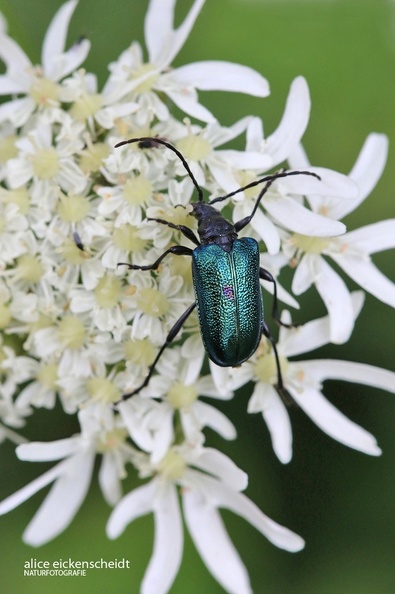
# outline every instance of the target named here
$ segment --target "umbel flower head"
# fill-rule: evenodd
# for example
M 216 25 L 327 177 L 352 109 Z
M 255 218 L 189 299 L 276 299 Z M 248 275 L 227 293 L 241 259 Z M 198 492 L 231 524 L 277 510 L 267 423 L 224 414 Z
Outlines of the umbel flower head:
M 270 519 L 244 494 L 248 477 L 226 454 L 205 444 L 207 427 L 227 441 L 237 438 L 237 427 L 215 403 L 232 398 L 236 390 L 252 382 L 248 412 L 261 412 L 268 426 L 277 458 L 286 463 L 292 458 L 292 428 L 283 398 L 285 392 L 324 432 L 348 446 L 375 456 L 381 452 L 373 436 L 344 416 L 323 396 L 325 379 L 351 381 L 394 392 L 395 373 L 371 365 L 333 359 L 291 360 L 323 345 L 348 341 L 363 303 L 363 291 L 351 293 L 345 281 L 327 263 L 328 256 L 363 288 L 394 307 L 395 286 L 370 262 L 370 254 L 395 247 L 394 219 L 348 231 L 340 219 L 360 204 L 374 188 L 386 161 L 387 139 L 381 134 L 370 135 L 349 177 L 326 168 L 311 167 L 300 145 L 311 109 L 307 82 L 300 76 L 293 81 L 279 127 L 265 139 L 261 118 L 249 115 L 227 127 L 199 101 L 198 90 L 241 92 L 263 98 L 269 94 L 269 84 L 259 73 L 245 66 L 217 61 L 198 62 L 172 69 L 171 63 L 185 42 L 205 0 L 195 0 L 181 25 L 174 27 L 175 0 L 150 0 L 144 28 L 148 59 L 136 41 L 109 66 L 109 78 L 100 91 L 94 74 L 81 68 L 91 45 L 83 39 L 66 49 L 67 27 L 79 2 L 70 0 L 58 10 L 44 37 L 41 66 L 33 65 L 21 47 L 3 31 L 0 35 L 0 58 L 6 67 L 0 83 L 4 103 L 0 107 L 0 341 L 0 439 L 14 441 L 19 460 L 56 462 L 51 469 L 0 503 L 0 514 L 8 513 L 42 488 L 53 485 L 22 537 L 27 544 L 39 547 L 64 531 L 78 512 L 93 476 L 95 456 L 101 457 L 98 481 L 106 502 L 114 507 L 107 524 L 107 535 L 114 539 L 136 518 L 152 512 L 155 520 L 154 551 L 141 587 L 144 594 L 168 593 L 182 561 L 184 522 L 207 568 L 227 592 L 241 594 L 252 592 L 247 571 L 229 537 L 219 511 L 223 507 L 244 518 L 276 546 L 294 552 L 304 547 L 302 538 Z M 196 184 L 211 199 L 232 193 L 232 199 L 216 204 L 236 223 L 250 216 L 261 192 L 259 208 L 240 234 L 261 241 L 261 265 L 276 278 L 287 264 L 294 270 L 292 293 L 276 282 L 279 301 L 298 309 L 296 297 L 314 283 L 329 314 L 301 325 L 290 328 L 291 315 L 284 311 L 278 344 L 264 335 L 252 357 L 237 369 L 219 367 L 210 361 L 209 372 L 195 313 L 188 309 L 195 301 L 189 260 L 171 247 L 183 244 L 186 255 L 195 248 L 190 203 L 196 201 Z M 53 409 L 58 401 L 64 414 L 76 416 L 80 429 L 75 435 L 49 442 L 27 442 L 22 432 L 37 408 Z M 277 166 L 300 168 L 310 174 L 278 177 L 265 190 L 258 181 Z M 170 331 L 185 312 L 190 313 L 169 347 L 161 350 Z M 123 497 L 122 482 L 131 472 L 142 483 Z M 126 138 L 153 138 L 118 150 L 113 147 Z M 185 157 L 189 171 L 174 152 L 154 141 L 163 138 Z M 227 147 L 237 137 L 245 138 L 245 151 Z M 159 351 L 161 355 L 148 382 L 144 380 Z M 143 389 L 126 401 L 121 398 L 145 383 Z M 266 275 L 260 284 L 273 293 L 273 286 Z M 174 104 L 184 114 L 178 120 L 171 111 Z M 129 262 L 134 268 L 117 267 L 119 262 Z M 159 270 L 149 269 L 159 259 Z

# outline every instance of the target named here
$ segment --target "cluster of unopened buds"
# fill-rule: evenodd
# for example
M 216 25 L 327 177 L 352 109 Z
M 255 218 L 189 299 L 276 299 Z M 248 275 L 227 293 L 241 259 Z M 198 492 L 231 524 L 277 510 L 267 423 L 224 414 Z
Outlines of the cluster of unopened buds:
M 388 139 L 382 134 L 370 134 L 348 176 L 322 167 L 312 167 L 300 143 L 311 112 L 308 87 L 302 76 L 292 82 L 283 116 L 275 132 L 265 138 L 260 117 L 250 115 L 225 128 L 199 101 L 198 90 L 240 92 L 264 98 L 270 90 L 263 76 L 246 66 L 217 61 L 198 62 L 172 69 L 170 64 L 183 45 L 205 1 L 196 0 L 178 29 L 173 26 L 175 0 L 150 0 L 145 21 L 146 62 L 140 45 L 134 41 L 109 68 L 109 78 L 100 92 L 94 75 L 81 68 L 91 46 L 85 38 L 66 50 L 65 37 L 78 0 L 69 0 L 57 12 L 44 38 L 41 66 L 36 66 L 4 29 L 0 34 L 0 57 L 6 67 L 0 79 L 0 94 L 6 98 L 0 107 L 0 324 L 3 338 L 0 348 L 0 439 L 14 441 L 19 461 L 55 461 L 54 467 L 0 503 L 0 514 L 10 511 L 48 484 L 54 484 L 22 536 L 25 542 L 36 547 L 53 539 L 70 524 L 86 496 L 97 455 L 101 457 L 99 484 L 105 500 L 114 507 L 107 524 L 107 536 L 115 539 L 134 518 L 153 512 L 155 519 L 155 548 L 142 584 L 142 593 L 168 593 L 183 558 L 183 520 L 204 563 L 227 592 L 243 594 L 251 591 L 247 571 L 224 527 L 219 510 L 224 507 L 243 517 L 277 546 L 295 552 L 305 546 L 302 538 L 268 518 L 244 493 L 248 477 L 226 454 L 205 444 L 205 428 L 209 427 L 227 441 L 237 438 L 234 424 L 214 403 L 231 398 L 242 385 L 251 392 L 248 413 L 261 413 L 271 435 L 274 452 L 283 464 L 292 458 L 292 432 L 287 403 L 291 402 L 332 438 L 372 456 L 381 453 L 374 437 L 342 414 L 323 396 L 323 382 L 328 379 L 359 383 L 395 393 L 395 373 L 369 365 L 336 359 L 300 359 L 302 355 L 329 343 L 344 344 L 351 335 L 367 291 L 394 308 L 395 285 L 375 267 L 370 254 L 395 247 L 395 220 L 388 220 L 347 231 L 341 220 L 363 202 L 377 185 L 386 161 Z M 65 415 L 77 415 L 81 432 L 64 440 L 27 442 L 22 432 L 37 408 L 53 409 L 58 400 Z M 325 305 L 328 315 L 294 326 L 287 307 L 298 309 L 296 297 L 314 285 Z M 141 485 L 123 496 L 122 481 L 131 471 L 141 479 Z M 290 292 L 281 283 L 281 271 L 288 266 L 294 270 Z M 243 134 L 246 150 L 220 148 Z M 279 327 L 278 340 L 271 333 L 271 305 Z M 173 104 L 186 115 L 179 121 L 170 113 Z M 349 292 L 347 276 L 364 290 Z M 235 245 L 245 250 L 237 261 Z M 129 138 L 133 143 L 113 148 Z M 302 309 L 296 321 L 307 319 Z M 260 286 L 264 289 L 264 315 Z

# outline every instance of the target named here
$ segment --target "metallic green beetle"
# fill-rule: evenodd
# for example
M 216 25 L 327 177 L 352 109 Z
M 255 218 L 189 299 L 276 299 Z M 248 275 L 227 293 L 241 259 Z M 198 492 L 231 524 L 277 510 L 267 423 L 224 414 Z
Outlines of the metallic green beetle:
M 175 323 L 158 353 L 143 383 L 130 393 L 123 395 L 122 399 L 126 400 L 146 387 L 163 352 L 176 336 L 184 323 L 196 306 L 203 343 L 208 355 L 213 362 L 222 367 L 238 366 L 251 357 L 256 350 L 263 334 L 271 341 L 276 362 L 278 379 L 276 388 L 280 394 L 286 396 L 276 344 L 264 319 L 263 301 L 260 279 L 272 282 L 274 289 L 272 316 L 281 325 L 277 309 L 277 292 L 275 280 L 268 271 L 260 267 L 258 243 L 252 238 L 238 238 L 238 234 L 253 218 L 262 198 L 276 179 L 294 175 L 310 175 L 320 179 L 317 174 L 307 171 L 281 171 L 255 181 L 224 196 L 215 198 L 209 203 L 204 202 L 203 193 L 183 155 L 172 145 L 163 138 L 142 137 L 118 143 L 116 147 L 131 143 L 138 143 L 141 148 L 153 148 L 161 144 L 170 149 L 178 156 L 191 179 L 198 193 L 198 201 L 192 204 L 192 214 L 198 221 L 198 239 L 192 230 L 183 225 L 176 225 L 163 219 L 148 219 L 178 230 L 198 247 L 193 249 L 180 245 L 169 247 L 152 265 L 140 266 L 124 263 L 129 269 L 156 270 L 167 254 L 191 256 L 195 300 Z M 245 190 L 265 183 L 260 192 L 250 215 L 233 224 L 222 216 L 212 205 Z

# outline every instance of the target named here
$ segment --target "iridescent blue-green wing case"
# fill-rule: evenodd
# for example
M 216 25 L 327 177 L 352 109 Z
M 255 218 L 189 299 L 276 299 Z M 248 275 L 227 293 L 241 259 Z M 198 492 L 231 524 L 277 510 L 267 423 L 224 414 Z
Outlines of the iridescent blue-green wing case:
M 242 238 L 234 241 L 229 253 L 216 244 L 202 245 L 194 250 L 192 258 L 192 270 L 198 315 L 203 343 L 210 358 L 219 366 L 237 366 L 249 358 L 256 350 L 261 338 L 263 315 L 263 306 L 259 274 L 259 250 L 257 242 L 251 238 Z

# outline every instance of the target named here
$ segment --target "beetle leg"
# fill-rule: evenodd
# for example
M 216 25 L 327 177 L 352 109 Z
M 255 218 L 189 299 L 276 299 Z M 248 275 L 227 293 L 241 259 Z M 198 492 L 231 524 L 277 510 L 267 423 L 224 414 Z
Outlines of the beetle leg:
M 280 361 L 275 341 L 266 322 L 262 321 L 262 332 L 265 337 L 270 341 L 274 355 L 276 364 L 277 372 L 277 385 L 274 387 L 284 402 L 288 406 L 295 403 L 292 397 L 286 389 L 283 380 L 281 369 Z
M 125 262 L 119 262 L 116 266 L 125 265 L 130 269 L 147 271 L 145 270 L 156 270 L 163 259 L 170 253 L 176 255 L 187 255 L 192 256 L 193 250 L 184 246 L 180 246 L 172 246 L 165 251 L 153 264 L 149 265 L 142 265 L 144 266 L 130 264 Z
M 177 225 L 168 221 L 163 219 L 151 218 L 147 218 L 147 221 L 155 221 L 161 224 L 167 225 L 171 228 L 181 231 L 185 237 L 186 237 L 196 245 L 199 247 L 200 243 L 198 239 L 191 229 L 184 225 Z
M 289 328 L 294 328 L 299 324 L 288 324 L 281 321 L 278 311 L 277 283 L 274 278 L 269 271 L 261 267 L 259 270 L 259 275 L 261 279 L 273 283 L 274 290 L 273 299 L 272 316 L 276 323 L 284 327 Z
M 246 225 L 250 223 L 251 220 L 254 216 L 256 212 L 261 200 L 268 190 L 276 178 L 275 176 L 267 181 L 263 188 L 260 192 L 256 201 L 253 209 L 250 215 L 246 217 L 235 223 L 235 227 L 236 233 L 243 229 Z
M 169 332 L 164 343 L 160 348 L 154 361 L 150 367 L 147 375 L 145 379 L 141 385 L 137 388 L 131 392 L 123 395 L 120 402 L 126 400 L 140 392 L 148 383 L 162 354 L 169 344 L 171 343 L 178 333 L 188 317 L 196 306 L 196 303 L 192 303 L 188 308 L 180 317 L 176 322 Z

